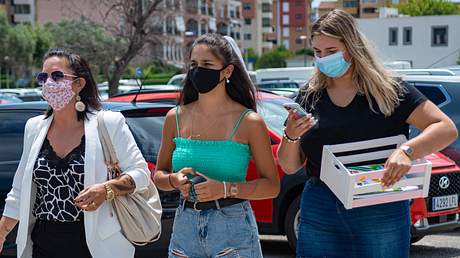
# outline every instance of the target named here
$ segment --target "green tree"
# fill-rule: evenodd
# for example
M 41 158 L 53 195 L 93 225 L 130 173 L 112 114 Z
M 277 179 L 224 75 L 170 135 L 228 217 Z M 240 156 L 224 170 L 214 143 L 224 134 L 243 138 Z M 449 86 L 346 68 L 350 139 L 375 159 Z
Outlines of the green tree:
M 94 72 L 103 74 L 107 81 L 110 77 L 110 67 L 113 59 L 117 52 L 126 46 L 126 42 L 120 39 L 117 39 L 107 33 L 103 27 L 88 20 L 64 20 L 58 23 L 49 23 L 45 26 L 49 31 L 54 39 L 54 43 L 55 47 L 60 47 L 68 49 L 80 55 L 90 63 Z
M 295 55 L 292 51 L 288 50 L 283 46 L 279 47 L 261 55 L 258 59 L 255 65 L 256 69 L 267 68 L 275 68 L 286 67 L 287 63 L 286 64 L 286 59 L 287 59 L 294 56 Z
M 396 6 L 400 13 L 411 16 L 422 16 L 439 15 L 443 15 L 460 14 L 460 5 L 456 3 L 452 2 L 448 0 L 407 0 Z
M 53 46 L 55 45 L 54 41 L 54 37 L 52 33 L 45 27 L 41 25 L 37 24 L 34 29 L 33 33 L 33 37 L 35 44 L 35 46 L 33 54 L 33 63 L 36 67 L 40 67 L 42 65 L 42 61 L 43 57 L 48 50 Z
M 459 57 L 457 63 L 459 66 L 460 64 L 460 55 L 459 53 Z

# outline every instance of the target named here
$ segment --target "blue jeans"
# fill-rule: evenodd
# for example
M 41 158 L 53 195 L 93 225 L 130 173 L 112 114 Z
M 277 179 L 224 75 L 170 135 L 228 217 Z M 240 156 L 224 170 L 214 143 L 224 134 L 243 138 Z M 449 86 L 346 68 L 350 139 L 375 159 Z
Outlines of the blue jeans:
M 297 257 L 330 257 L 403 258 L 409 257 L 410 239 L 410 228 L 409 201 L 403 201 L 346 210 L 341 203 L 323 182 L 315 178 L 310 178 L 305 185 L 302 195 L 299 234 L 297 245 Z
M 255 217 L 248 201 L 217 209 L 213 209 L 202 211 L 196 211 L 192 209 L 184 207 L 182 204 L 177 208 L 168 252 L 170 258 L 186 258 L 227 257 L 261 258 L 262 254 Z

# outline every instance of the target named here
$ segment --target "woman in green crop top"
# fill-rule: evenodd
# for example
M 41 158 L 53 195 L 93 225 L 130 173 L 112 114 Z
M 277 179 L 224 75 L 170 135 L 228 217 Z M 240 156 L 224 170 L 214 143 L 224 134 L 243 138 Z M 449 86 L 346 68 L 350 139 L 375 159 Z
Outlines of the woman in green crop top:
M 169 257 L 262 257 L 256 221 L 248 200 L 275 198 L 279 192 L 279 179 L 272 152 L 267 128 L 262 118 L 256 112 L 256 92 L 242 61 L 241 53 L 233 39 L 215 34 L 207 34 L 198 38 L 192 46 L 190 56 L 190 66 L 180 98 L 180 105 L 167 114 L 163 130 L 163 135 L 154 180 L 158 188 L 165 191 L 179 190 L 182 198 L 181 203 L 177 210 L 169 250 Z M 246 173 L 251 157 L 256 165 L 259 177 L 254 180 L 246 181 Z M 195 181 L 200 179 L 205 182 Z

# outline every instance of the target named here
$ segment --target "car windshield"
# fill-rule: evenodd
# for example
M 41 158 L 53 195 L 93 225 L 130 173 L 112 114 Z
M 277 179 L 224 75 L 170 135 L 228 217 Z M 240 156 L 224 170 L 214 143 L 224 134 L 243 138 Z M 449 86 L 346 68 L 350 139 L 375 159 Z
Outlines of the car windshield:
M 165 119 L 164 113 L 161 115 L 155 114 L 155 116 L 145 116 L 127 117 L 126 120 L 129 127 L 142 154 L 147 161 L 156 164 L 156 160 L 161 142 L 162 134 L 162 129 Z
M 268 89 L 285 88 L 295 88 L 293 89 L 299 88 L 298 84 L 294 82 L 275 82 L 271 83 L 264 83 L 257 85 L 260 87 L 258 88 Z
M 293 101 L 288 99 L 282 98 L 276 98 L 274 99 L 264 99 L 258 102 L 258 112 L 262 117 L 269 128 L 279 135 L 283 135 L 283 131 L 285 120 L 287 119 L 288 113 L 282 105 L 282 104 Z

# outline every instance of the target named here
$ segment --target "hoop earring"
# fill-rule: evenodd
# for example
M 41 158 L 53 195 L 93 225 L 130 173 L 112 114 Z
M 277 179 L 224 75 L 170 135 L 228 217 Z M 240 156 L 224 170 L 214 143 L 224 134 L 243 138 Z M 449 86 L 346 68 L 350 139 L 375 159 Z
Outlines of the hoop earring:
M 76 97 L 77 102 L 75 104 L 75 109 L 79 112 L 84 112 L 86 110 L 86 106 L 81 100 L 81 98 L 78 94 Z

